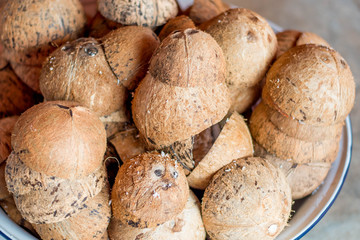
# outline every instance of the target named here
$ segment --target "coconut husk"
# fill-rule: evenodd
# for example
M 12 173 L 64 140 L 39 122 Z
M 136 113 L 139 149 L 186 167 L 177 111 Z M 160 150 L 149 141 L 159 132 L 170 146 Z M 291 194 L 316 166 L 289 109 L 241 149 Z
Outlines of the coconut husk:
M 0 25 L 1 39 L 5 48 L 20 51 L 36 46 L 40 48 L 50 43 L 54 43 L 58 46 L 62 43 L 72 39 L 76 39 L 83 31 L 86 22 L 86 18 L 82 7 L 79 1 L 69 0 L 65 0 L 54 4 L 54 2 L 50 0 L 45 0 L 43 1 L 7 1 L 4 7 Z
M 148 69 L 150 59 L 154 51 L 158 46 L 160 42 L 155 33 L 150 28 L 135 26 L 126 26 L 113 31 L 103 37 L 101 40 L 103 44 L 106 58 L 110 67 L 117 78 L 118 83 L 133 91 L 137 86 L 141 79 L 143 79 Z
M 131 121 L 131 117 L 128 109 L 124 106 L 123 108 L 106 116 L 99 117 L 105 127 L 106 133 L 108 139 L 118 132 L 123 131 L 127 128 Z
M 226 82 L 229 88 L 242 89 L 259 84 L 264 77 L 276 53 L 277 45 L 276 35 L 266 20 L 258 14 L 250 10 L 241 8 L 231 9 L 224 12 L 199 26 L 199 28 L 210 34 L 218 43 L 223 50 L 226 61 L 226 66 L 227 70 L 226 77 Z
M 330 47 L 330 45 L 322 38 L 316 34 L 311 32 L 302 32 L 295 30 L 286 30 L 276 34 L 276 35 L 278 42 L 278 48 L 276 56 L 276 59 L 280 57 L 281 55 L 292 47 L 305 44 L 316 44 L 325 46 Z
M 106 18 L 119 23 L 126 25 L 135 25 L 147 27 L 153 27 L 160 26 L 164 24 L 170 19 L 175 17 L 178 13 L 178 9 L 176 0 L 162 0 L 150 1 L 138 0 L 134 1 L 120 0 L 98 0 L 98 6 L 99 12 Z
M 13 117 L 8 117 L 0 119 L 0 164 L 4 162 L 11 152 L 11 134 L 13 130 L 15 124 L 18 119 L 18 116 L 11 116 Z
M 29 65 L 19 64 L 14 62 L 10 62 L 11 67 L 15 73 L 21 80 L 24 83 L 33 91 L 39 94 L 41 93 L 39 85 L 39 80 L 41 72 L 41 65 Z
M 262 85 L 260 82 L 259 84 L 246 88 L 229 88 L 232 101 L 232 106 L 231 104 L 230 112 L 237 111 L 238 113 L 242 113 L 251 108 L 261 96 Z
M 215 174 L 205 191 L 202 203 L 202 215 L 205 227 L 207 232 L 212 239 L 274 239 L 283 229 L 287 224 L 288 219 L 290 215 L 292 201 L 290 188 L 283 173 L 272 165 L 261 158 L 250 157 L 236 160 L 225 166 Z
M 102 47 L 99 42 L 92 38 L 81 38 L 72 42 L 66 43 L 52 53 L 44 64 L 40 77 L 40 88 L 45 99 L 51 101 L 56 100 L 75 101 L 90 109 L 99 116 L 109 115 L 121 109 L 125 108 L 125 103 L 127 96 L 127 91 L 117 80 L 106 61 L 105 55 Z
M 18 225 L 32 233 L 35 234 L 35 231 L 31 224 L 22 217 L 20 213 L 16 207 L 13 197 L 11 195 L 5 199 L 0 200 L 0 205 L 3 210 L 4 210 L 11 220 L 15 222 Z
M 103 37 L 111 31 L 116 29 L 122 27 L 123 25 L 107 19 L 102 16 L 98 11 L 95 16 L 92 20 L 90 24 L 89 36 L 95 38 L 101 38 Z
M 8 116 L 19 115 L 27 109 L 35 104 L 35 93 L 20 80 L 16 75 L 12 69 L 8 66 L 0 70 L 0 87 L 1 91 L 0 98 L 0 119 Z
M 125 130 L 117 133 L 110 139 L 109 140 L 111 144 L 115 147 L 117 152 L 119 155 L 122 162 L 124 162 L 136 156 L 145 152 L 146 150 L 146 146 L 142 138 L 140 137 L 139 132 L 136 128 L 137 127 L 130 127 L 129 129 L 125 129 Z
M 33 226 L 37 232 L 43 240 L 59 240 L 68 239 L 81 240 L 96 239 L 100 240 L 107 232 L 107 228 L 110 221 L 111 211 L 109 204 L 109 184 L 106 184 L 100 193 L 86 201 L 86 207 L 82 210 L 76 215 L 62 221 L 54 223 L 46 224 L 33 224 Z
M 174 31 L 184 30 L 190 28 L 191 28 L 195 29 L 196 27 L 194 23 L 188 16 L 184 15 L 181 15 L 169 20 L 164 26 L 160 32 L 158 36 L 161 41 L 164 39 Z
M 14 199 L 17 206 L 23 217 L 29 222 L 38 224 L 43 223 L 51 223 L 61 221 L 70 217 L 76 214 L 86 207 L 86 200 L 98 194 L 104 186 L 106 179 L 106 174 L 105 167 L 102 165 L 92 173 L 85 177 L 73 180 L 63 179 L 37 172 L 27 167 L 15 153 L 12 153 L 7 160 L 5 172 L 5 178 L 7 185 L 9 191 L 14 195 Z
M 190 186 L 197 189 L 205 189 L 213 176 L 218 170 L 235 159 L 252 156 L 253 150 L 252 138 L 248 128 L 242 116 L 235 112 L 226 120 L 226 122 L 218 137 L 209 151 L 203 159 L 199 163 L 187 178 Z
M 154 228 L 137 228 L 124 224 L 115 218 L 111 219 L 109 227 L 109 236 L 111 240 L 122 239 L 132 239 L 155 240 L 170 240 L 168 239 L 177 240 L 189 239 L 196 240 L 204 240 L 206 236 L 205 230 L 203 224 L 201 217 L 200 206 L 200 202 L 191 190 L 187 202 L 183 211 L 173 219 L 170 220 Z
M 345 122 L 341 122 L 337 124 L 333 125 L 325 126 L 315 126 L 308 124 L 304 124 L 303 122 L 299 121 L 279 112 L 268 106 L 262 101 L 260 104 L 265 112 L 267 113 L 267 118 L 281 131 L 287 135 L 301 140 L 308 141 L 321 141 L 329 139 L 333 139 L 340 135 L 344 126 Z
M 13 65 L 20 65 L 37 66 L 41 67 L 42 63 L 46 60 L 47 56 L 52 52 L 59 46 L 50 44 L 47 45 L 30 47 L 23 50 L 16 50 L 12 48 L 4 50 L 4 55 L 8 61 L 13 63 Z
M 289 159 L 298 164 L 309 163 L 326 162 L 330 163 L 335 160 L 339 147 L 340 135 L 339 135 L 332 139 L 328 139 L 320 141 L 310 141 L 312 140 L 304 141 L 287 135 L 278 129 L 269 119 L 263 104 L 259 104 L 254 110 L 251 116 L 249 126 L 252 136 L 256 142 L 266 149 L 266 151 L 283 159 Z
M 274 106 L 279 111 L 295 119 L 303 122 L 307 124 L 322 126 L 327 125 L 331 125 L 343 122 L 353 107 L 355 96 L 355 83 L 350 69 L 345 60 L 334 50 L 323 46 L 311 44 L 297 46 L 292 48 L 282 55 L 272 66 L 267 74 L 266 81 L 262 95 L 264 102 L 270 106 Z
M 113 216 L 120 221 L 133 227 L 144 228 L 152 228 L 167 221 L 174 218 L 184 210 L 189 192 L 189 187 L 184 172 L 178 163 L 165 154 L 154 153 L 145 153 L 140 155 L 125 162 L 120 168 L 112 190 L 112 206 Z
M 194 0 L 194 2 L 189 11 L 189 17 L 193 20 L 196 25 L 198 25 L 207 21 L 227 10 L 230 8 L 228 5 L 221 0 L 207 1 L 209 0 Z
M 3 200 L 9 197 L 11 197 L 11 195 L 7 188 L 5 178 L 5 172 L 6 162 L 2 162 L 0 165 L 0 200 Z
M 327 162 L 311 163 L 297 164 L 290 160 L 284 160 L 273 155 L 268 153 L 265 149 L 255 142 L 254 145 L 254 155 L 265 159 L 278 168 L 283 172 L 290 186 L 291 190 L 292 199 L 295 200 L 300 199 L 310 194 L 320 186 L 324 180 L 328 173 L 331 167 L 331 163 Z
M 88 109 L 78 105 L 78 103 L 62 101 L 50 101 L 36 105 L 25 112 L 20 116 L 14 128 L 12 138 L 12 147 L 14 151 L 28 167 L 35 171 L 51 176 L 68 179 L 74 179 L 84 177 L 95 171 L 102 162 L 106 147 L 106 134 L 102 123 L 97 116 Z

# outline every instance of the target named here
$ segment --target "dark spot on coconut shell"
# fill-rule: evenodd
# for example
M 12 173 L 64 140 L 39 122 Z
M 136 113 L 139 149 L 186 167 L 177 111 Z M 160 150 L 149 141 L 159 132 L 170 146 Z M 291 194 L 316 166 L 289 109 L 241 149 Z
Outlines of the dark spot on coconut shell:
M 292 164 L 291 168 L 295 169 L 298 165 L 299 164 L 296 163 Z
M 163 171 L 159 169 L 156 169 L 154 172 L 157 177 L 162 177 L 163 175 Z
M 151 138 L 147 138 L 150 143 L 154 145 L 156 145 L 155 140 L 154 142 Z
M 258 183 L 255 179 L 255 185 L 256 187 Z
M 250 16 L 249 17 L 249 18 L 252 22 L 257 23 L 259 21 L 258 17 L 254 16 L 256 15 L 252 15 Z
M 141 240 L 143 238 L 144 234 L 145 233 L 141 233 L 135 237 L 135 240 Z
M 97 55 L 98 51 L 98 49 L 96 47 L 92 46 L 88 47 L 86 47 L 84 48 L 85 54 L 86 52 L 89 56 L 93 56 L 92 57 Z
M 304 111 L 300 109 L 299 112 L 300 110 L 300 112 L 303 116 L 303 120 L 306 120 L 307 119 L 306 115 Z
M 179 172 L 175 171 L 170 175 L 175 179 L 178 177 L 178 173 Z
M 343 68 L 347 68 L 347 66 L 346 62 L 342 59 L 341 58 L 340 62 Z
M 243 202 L 245 198 L 243 197 L 239 200 L 241 200 L 241 202 Z
M 192 29 L 185 32 L 189 35 L 190 35 L 198 33 L 200 31 L 193 29 Z
M 69 107 L 58 104 L 55 105 L 59 107 L 59 108 L 66 109 L 71 109 Z
M 127 220 L 128 225 L 132 226 L 133 227 L 139 227 L 140 225 L 140 221 L 136 222 L 132 221 L 133 220 L 129 220 L 128 222 Z

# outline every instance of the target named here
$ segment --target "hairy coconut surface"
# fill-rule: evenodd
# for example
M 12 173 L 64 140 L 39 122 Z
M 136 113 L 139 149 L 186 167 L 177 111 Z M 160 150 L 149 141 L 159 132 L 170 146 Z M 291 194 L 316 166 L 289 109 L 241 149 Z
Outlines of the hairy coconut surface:
M 19 155 L 24 164 L 35 171 L 40 172 L 49 176 L 54 176 L 67 179 L 74 179 L 86 176 L 95 171 L 102 162 L 106 146 L 106 134 L 103 124 L 95 114 L 87 108 L 83 107 L 76 103 L 63 101 L 50 101 L 36 105 L 29 109 L 20 116 L 14 128 L 11 141 L 15 154 Z
M 47 59 L 41 72 L 40 81 L 40 88 L 45 99 L 51 101 L 56 100 L 75 101 L 90 109 L 99 116 L 107 115 L 124 108 L 127 95 L 126 90 L 122 85 L 117 82 L 117 78 L 115 77 L 108 64 L 102 47 L 98 41 L 92 38 L 81 38 L 71 42 L 66 43 L 52 53 Z
M 208 185 L 213 175 L 221 168 L 235 159 L 252 156 L 253 150 L 252 138 L 248 128 L 242 116 L 235 112 L 227 119 L 222 130 L 209 151 L 187 178 L 190 186 L 191 187 L 199 189 L 205 189 Z
M 0 163 L 4 162 L 11 152 L 11 134 L 13 130 L 15 124 L 18 119 L 18 116 L 10 116 L 12 117 L 8 117 L 0 119 Z
M 98 0 L 98 6 L 99 12 L 106 18 L 119 23 L 126 25 L 135 25 L 147 27 L 154 27 L 162 25 L 166 23 L 170 19 L 176 16 L 178 12 L 178 9 L 176 0 L 157 0 L 153 1 L 139 0 L 130 1 L 124 0 Z
M 99 38 L 103 37 L 111 31 L 121 27 L 123 26 L 122 24 L 118 23 L 115 22 L 105 18 L 104 18 L 98 11 L 90 23 L 89 36 L 95 38 Z
M 109 236 L 111 240 L 122 239 L 132 239 L 155 240 L 170 240 L 168 239 L 177 240 L 189 239 L 196 240 L 205 240 L 206 235 L 201 216 L 200 207 L 200 202 L 191 190 L 188 199 L 184 209 L 182 212 L 172 219 L 154 228 L 139 228 L 133 227 L 123 223 L 116 218 L 112 218 L 110 222 L 109 229 Z
M 291 206 L 291 193 L 290 188 L 283 173 L 272 165 L 261 158 L 251 157 L 249 158 L 237 159 L 225 166 L 215 174 L 205 191 L 202 203 L 202 214 L 205 227 L 207 232 L 212 239 L 274 239 L 282 230 L 286 225 L 290 214 Z
M 111 213 L 111 209 L 109 205 L 109 184 L 107 183 L 99 193 L 86 201 L 86 206 L 76 215 L 59 222 L 47 224 L 33 224 L 33 227 L 43 240 L 58 240 L 69 239 L 80 240 L 101 239 L 107 231 L 107 228 L 110 221 Z
M 7 185 L 9 191 L 14 195 L 14 199 L 17 206 L 23 217 L 31 223 L 49 223 L 61 221 L 74 215 L 86 207 L 86 200 L 94 196 L 100 192 L 106 181 L 106 173 L 105 168 L 102 164 L 92 173 L 85 177 L 69 180 L 47 175 L 43 173 L 32 170 L 25 165 L 17 154 L 12 153 L 7 160 L 5 172 L 5 178 Z
M 155 33 L 149 28 L 137 26 L 126 26 L 113 31 L 112 31 L 101 39 L 104 47 L 106 58 L 113 72 L 117 78 L 118 84 L 121 84 L 130 90 L 134 90 L 140 81 L 145 76 L 148 69 L 150 59 L 154 51 L 158 46 L 160 42 Z
M 266 82 L 262 93 L 262 97 L 265 103 L 270 106 L 274 106 L 277 110 L 291 117 L 301 121 L 307 124 L 318 125 L 330 125 L 343 122 L 351 110 L 354 104 L 355 94 L 355 84 L 351 70 L 344 59 L 334 50 L 324 46 L 311 44 L 307 44 L 294 47 L 285 53 L 275 62 L 267 73 Z
M 207 21 L 227 10 L 229 9 L 229 6 L 221 0 L 215 0 L 211 1 L 205 0 L 194 0 L 194 2 L 189 11 L 189 16 L 194 22 L 197 25 Z
M 120 168 L 112 190 L 112 206 L 113 216 L 120 221 L 133 227 L 146 228 L 151 228 L 163 223 L 177 216 L 184 209 L 189 193 L 189 189 L 185 174 L 181 166 L 175 161 L 165 154 L 154 153 L 145 153 L 126 161 Z
M 174 31 L 184 30 L 190 28 L 191 28 L 195 29 L 196 27 L 193 21 L 188 16 L 184 15 L 179 15 L 181 16 L 178 16 L 169 20 L 163 27 L 158 36 L 161 41 L 163 40 Z

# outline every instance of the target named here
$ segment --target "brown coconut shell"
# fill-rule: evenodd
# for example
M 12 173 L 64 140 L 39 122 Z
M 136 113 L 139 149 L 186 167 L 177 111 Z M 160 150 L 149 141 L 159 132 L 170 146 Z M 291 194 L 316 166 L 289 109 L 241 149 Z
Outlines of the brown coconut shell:
M 8 61 L 13 63 L 13 65 L 19 64 L 20 65 L 39 66 L 40 68 L 42 64 L 50 53 L 55 50 L 59 46 L 54 43 L 53 44 L 49 44 L 44 46 L 35 46 L 27 48 L 23 50 L 16 50 L 12 48 L 4 50 L 4 55 Z
M 4 200 L 6 198 L 11 197 L 11 195 L 7 188 L 5 178 L 5 172 L 6 162 L 2 162 L 0 165 L 0 200 Z
M 147 27 L 153 27 L 160 26 L 164 24 L 170 19 L 175 17 L 178 12 L 178 8 L 176 0 L 158 0 L 152 1 L 138 0 L 134 1 L 120 0 L 98 0 L 98 6 L 99 12 L 106 18 L 119 23 L 126 25 L 135 25 Z
M 179 15 L 181 16 L 178 16 L 169 20 L 163 27 L 158 36 L 161 41 L 164 39 L 174 31 L 179 30 L 184 30 L 190 28 L 191 28 L 195 29 L 196 27 L 194 23 L 188 16 L 184 15 Z
M 5 67 L 8 63 L 7 59 L 5 57 L 3 52 L 4 50 L 4 48 L 1 42 L 0 43 L 0 70 Z
M 205 189 L 213 176 L 219 169 L 228 164 L 235 159 L 252 156 L 253 150 L 252 138 L 248 128 L 242 116 L 235 112 L 226 120 L 226 122 L 218 137 L 209 151 L 187 178 L 189 183 L 189 186 L 198 189 Z
M 335 160 L 339 149 L 340 134 L 334 138 L 322 140 L 322 141 L 301 140 L 287 135 L 277 128 L 269 119 L 263 104 L 259 104 L 254 110 L 251 116 L 249 126 L 252 136 L 256 142 L 266 149 L 266 151 L 283 159 L 291 160 L 295 163 L 301 164 L 306 163 L 326 162 L 330 163 Z
M 134 90 L 140 81 L 145 75 L 148 69 L 150 59 L 154 51 L 158 46 L 160 42 L 157 36 L 150 28 L 135 26 L 126 26 L 113 31 L 108 34 L 101 39 L 107 60 L 110 67 L 117 78 L 119 84 L 121 84 L 130 90 Z
M 136 156 L 145 152 L 146 150 L 146 146 L 142 138 L 140 137 L 139 132 L 135 127 L 130 127 L 130 128 L 123 131 L 117 133 L 109 139 L 110 143 L 115 147 L 117 152 L 119 155 L 122 162 L 124 162 Z
M 282 55 L 272 66 L 268 72 L 262 96 L 265 103 L 270 106 L 274 106 L 278 111 L 307 124 L 316 125 L 331 125 L 343 122 L 351 110 L 354 104 L 355 94 L 355 82 L 351 71 L 345 60 L 334 50 L 323 46 L 311 44 L 307 44 L 294 47 Z
M 11 116 L 13 117 L 8 117 L 0 119 L 0 163 L 3 163 L 7 158 L 11 152 L 11 134 L 13 130 L 15 124 L 18 119 L 18 116 Z
M 4 210 L 11 220 L 15 222 L 18 225 L 32 233 L 35 234 L 35 231 L 31 224 L 22 217 L 15 204 L 14 200 L 12 196 L 8 197 L 8 198 L 0 200 L 0 205 L 3 210 Z
M 141 133 L 149 143 L 158 146 L 168 146 L 174 142 L 188 139 L 221 120 L 229 110 L 230 102 L 227 88 L 224 82 L 224 73 L 225 65 L 221 50 L 211 36 L 198 30 L 188 29 L 184 31 L 174 33 L 166 38 L 155 52 L 150 63 L 150 73 L 141 82 L 135 93 L 132 103 L 132 111 L 135 124 Z M 158 119 L 166 119 L 161 121 Z
M 132 123 L 131 122 L 130 110 L 126 108 L 127 102 L 125 105 L 121 107 L 118 111 L 114 112 L 109 115 L 104 116 L 100 117 L 100 119 L 104 126 L 106 131 L 107 138 L 113 137 L 112 136 L 116 133 L 122 131 L 123 131 L 128 128 L 128 125 Z
M 310 141 L 320 141 L 329 139 L 333 139 L 340 135 L 341 135 L 342 130 L 345 123 L 341 122 L 334 125 L 324 126 L 317 126 L 306 124 L 302 122 L 292 118 L 291 117 L 281 113 L 268 106 L 262 101 L 260 104 L 265 112 L 267 113 L 267 118 L 281 131 L 287 135 L 301 140 Z
M 200 202 L 191 190 L 187 202 L 183 211 L 173 219 L 170 220 L 154 228 L 136 228 L 122 223 L 115 218 L 111 219 L 109 227 L 109 236 L 111 240 L 122 239 L 131 239 L 154 240 L 170 240 L 168 239 L 177 240 L 189 239 L 196 240 L 205 240 L 206 235 L 201 216 L 200 207 Z
M 54 176 L 67 179 L 74 179 L 86 176 L 95 171 L 102 162 L 106 147 L 106 134 L 103 125 L 97 116 L 87 108 L 83 107 L 76 103 L 63 101 L 49 101 L 34 106 L 23 113 L 19 118 L 14 128 L 12 136 L 12 147 L 15 153 L 20 156 L 25 165 L 34 170 L 50 176 Z
M 92 20 L 90 24 L 89 36 L 95 38 L 99 38 L 103 37 L 111 31 L 116 29 L 122 27 L 123 25 L 107 19 L 102 16 L 98 11 L 95 16 Z M 96 0 L 95 3 L 96 5 Z
M 120 109 L 124 108 L 125 102 L 127 96 L 126 89 L 118 83 L 107 62 L 105 56 L 103 49 L 99 42 L 92 38 L 81 38 L 72 42 L 64 44 L 50 55 L 43 67 L 40 78 L 40 88 L 45 99 L 50 101 L 57 100 L 75 101 L 90 109 L 99 116 L 108 115 Z
M 7 160 L 5 172 L 5 178 L 7 185 L 9 191 L 14 195 L 14 199 L 17 207 L 25 219 L 32 223 L 51 223 L 61 221 L 74 215 L 86 207 L 86 200 L 98 194 L 103 187 L 106 181 L 106 174 L 105 167 L 101 165 L 92 173 L 85 177 L 79 178 L 75 180 L 69 180 L 47 175 L 30 169 L 21 160 L 18 155 L 12 153 Z
M 36 46 L 40 48 L 50 43 L 54 43 L 58 46 L 62 43 L 72 39 L 76 39 L 83 31 L 86 22 L 86 18 L 82 6 L 78 0 L 65 0 L 54 4 L 54 2 L 50 0 L 45 0 L 43 1 L 7 1 L 4 7 L 0 27 L 1 36 L 0 38 L 6 49 L 13 49 L 16 51 L 24 50 Z
M 300 199 L 310 194 L 320 186 L 324 180 L 328 173 L 331 167 L 331 163 L 326 162 L 312 163 L 297 164 L 290 160 L 284 160 L 273 155 L 268 153 L 265 149 L 255 142 L 254 145 L 254 155 L 265 159 L 278 168 L 283 172 L 290 186 L 291 190 L 292 199 L 295 200 Z
M 278 43 L 278 48 L 276 56 L 276 59 L 280 57 L 280 55 L 281 55 L 292 47 L 305 44 L 315 44 L 330 47 L 330 45 L 322 38 L 316 34 L 311 32 L 302 32 L 295 30 L 286 30 L 276 34 L 277 39 Z
M 290 188 L 283 173 L 262 158 L 251 157 L 236 160 L 225 166 L 215 174 L 205 191 L 202 203 L 202 215 L 205 227 L 207 232 L 212 239 L 274 239 L 283 229 L 287 225 L 287 221 L 290 215 L 291 205 L 291 195 Z
M 194 22 L 194 23 L 198 25 L 207 21 L 227 10 L 229 9 L 229 6 L 221 0 L 215 0 L 211 1 L 207 0 L 194 0 L 193 4 L 190 8 L 189 12 L 189 16 Z
M 230 91 L 230 99 L 231 97 L 233 103 L 229 111 L 231 112 L 236 111 L 239 113 L 243 113 L 253 106 L 261 96 L 262 87 L 263 85 L 261 81 L 260 83 L 251 87 L 243 88 L 238 88 L 240 89 Z
M 100 193 L 86 201 L 86 207 L 82 210 L 76 215 L 64 220 L 60 222 L 53 223 L 47 224 L 33 224 L 33 226 L 37 232 L 43 240 L 61 240 L 65 239 L 84 240 L 94 239 L 100 240 L 107 231 L 107 228 L 110 221 L 111 211 L 109 203 L 109 193 L 110 189 L 108 184 L 105 185 Z
M 39 80 L 41 72 L 41 65 L 29 65 L 19 64 L 14 62 L 10 62 L 10 64 L 12 68 L 15 73 L 21 80 L 24 83 L 33 91 L 39 94 L 41 93 L 39 85 Z
M 1 88 L 0 97 L 0 119 L 8 116 L 19 115 L 27 109 L 35 104 L 35 93 L 20 80 L 16 75 L 12 69 L 8 66 L 0 70 L 0 90 Z
M 126 161 L 120 168 L 112 190 L 112 209 L 114 218 L 133 227 L 146 228 L 152 228 L 167 221 L 174 218 L 184 210 L 189 193 L 189 189 L 186 177 L 181 167 L 177 162 L 173 160 L 167 155 L 154 153 L 145 153 Z

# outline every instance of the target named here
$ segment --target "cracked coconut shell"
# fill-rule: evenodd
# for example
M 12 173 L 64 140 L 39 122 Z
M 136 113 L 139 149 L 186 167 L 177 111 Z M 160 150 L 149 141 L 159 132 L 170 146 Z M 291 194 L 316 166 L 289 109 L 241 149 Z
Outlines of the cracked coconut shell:
M 225 166 L 215 174 L 205 192 L 202 201 L 202 215 L 205 227 L 207 232 L 212 239 L 226 240 L 235 239 L 274 239 L 283 229 L 286 225 L 291 212 L 291 195 L 290 188 L 283 173 L 272 165 L 261 158 L 253 157 L 236 160 Z
M 221 168 L 235 159 L 252 156 L 253 150 L 252 138 L 248 128 L 242 116 L 235 112 L 230 117 L 226 119 L 226 123 L 209 151 L 193 170 L 187 178 L 190 187 L 202 190 L 206 188 L 214 174 Z
M 250 10 L 241 8 L 230 9 L 222 13 L 216 17 L 202 24 L 199 28 L 210 34 L 218 43 L 223 50 L 226 61 L 226 82 L 230 90 L 230 92 L 249 87 L 259 84 L 264 77 L 271 63 L 275 56 L 277 47 L 277 40 L 274 32 L 266 20 L 261 16 Z
M 47 224 L 33 224 L 33 227 L 43 240 L 60 240 L 67 239 L 88 240 L 92 239 L 100 240 L 107 231 L 107 228 L 110 221 L 111 214 L 111 210 L 109 204 L 109 185 L 108 183 L 102 188 L 101 192 L 86 201 L 86 207 L 80 211 L 77 215 L 71 217 L 60 222 L 53 223 Z
M 279 158 L 274 155 L 270 154 L 263 148 L 255 142 L 254 145 L 254 156 L 261 157 L 265 159 L 278 168 L 284 173 L 291 189 L 292 200 L 300 199 L 310 194 L 320 186 L 323 182 L 329 171 L 331 167 L 331 163 L 327 162 L 305 163 L 301 164 L 297 164 L 290 160 L 286 160 Z
M 100 166 L 92 173 L 84 177 L 71 180 L 61 178 L 47 175 L 33 170 L 27 167 L 16 153 L 13 152 L 8 158 L 5 173 L 5 178 L 7 185 L 9 191 L 14 195 L 14 199 L 17 207 L 25 219 L 32 223 L 51 223 L 61 221 L 70 217 L 76 214 L 86 207 L 86 200 L 98 194 L 103 187 L 106 181 L 106 172 L 104 166 Z
M 102 47 L 99 42 L 92 38 L 81 38 L 72 42 L 68 42 L 57 49 L 49 56 L 42 69 L 40 80 L 40 89 L 46 100 L 51 101 L 56 100 L 75 101 L 90 109 L 99 116 L 108 115 L 124 107 L 127 95 L 126 90 L 122 85 L 118 84 L 117 80 L 110 68 L 108 64 Z
M 190 28 L 191 28 L 195 29 L 196 27 L 194 23 L 188 16 L 185 15 L 181 15 L 171 19 L 164 25 L 159 34 L 159 38 L 161 41 L 163 40 L 174 31 L 184 30 Z
M 74 179 L 87 176 L 98 168 L 102 162 L 106 147 L 106 135 L 104 127 L 102 123 L 96 115 L 88 109 L 74 102 L 58 101 L 49 101 L 34 106 L 23 113 L 19 118 L 14 128 L 11 141 L 14 152 L 20 156 L 25 165 L 35 171 L 51 176 L 68 179 Z
M 189 16 L 194 22 L 194 23 L 198 25 L 207 21 L 227 10 L 230 8 L 228 5 L 221 0 L 193 0 L 193 4 L 190 8 L 189 12 Z
M 98 6 L 99 12 L 106 18 L 124 25 L 135 25 L 147 27 L 155 27 L 160 26 L 164 24 L 170 19 L 175 17 L 178 12 L 178 8 L 176 0 L 151 0 L 153 1 L 139 0 L 130 1 L 126 0 L 98 0 Z
M 172 219 L 154 228 L 143 228 L 143 229 L 130 226 L 122 223 L 115 218 L 111 219 L 109 227 L 109 234 L 110 240 L 125 239 L 159 240 L 182 240 L 186 239 L 197 240 L 205 240 L 206 235 L 201 216 L 200 207 L 200 202 L 191 190 L 185 207 L 181 213 Z
M 298 164 L 307 163 L 326 162 L 330 163 L 334 161 L 337 155 L 339 148 L 339 143 L 341 135 L 341 131 L 336 137 L 319 141 L 312 141 L 312 139 L 305 140 L 301 140 L 287 135 L 280 130 L 270 121 L 264 108 L 264 104 L 259 104 L 254 110 L 251 116 L 249 127 L 253 138 L 258 144 L 266 149 L 270 154 L 274 154 L 280 158 L 285 159 L 289 159 Z
M 273 106 L 276 110 L 304 123 L 319 126 L 336 124 L 344 121 L 354 105 L 355 93 L 355 82 L 351 71 L 345 60 L 334 50 L 324 46 L 309 44 L 294 47 L 289 50 L 278 58 L 267 73 L 266 81 L 262 95 L 264 102 L 269 106 Z
M 291 48 L 295 46 L 306 44 L 314 44 L 326 46 L 330 48 L 330 45 L 322 38 L 316 34 L 311 32 L 302 32 L 295 30 L 285 30 L 285 31 L 277 33 L 276 35 L 278 43 L 278 47 L 276 55 L 276 59 L 278 58 L 285 52 Z
M 139 155 L 137 157 L 127 160 L 120 168 L 116 178 L 112 191 L 112 205 L 113 217 L 124 223 L 133 227 L 146 228 L 152 228 L 167 221 L 174 218 L 184 210 L 189 193 L 189 189 L 185 174 L 182 168 L 175 160 L 171 159 L 168 155 L 153 152 Z
M 11 152 L 11 134 L 13 130 L 15 124 L 18 119 L 18 116 L 10 116 L 12 117 L 8 117 L 0 119 L 0 163 L 3 163 L 7 158 Z
M 126 26 L 113 31 L 112 31 L 101 39 L 108 64 L 115 75 L 119 84 L 123 85 L 130 90 L 134 90 L 137 86 L 141 79 L 143 79 L 148 69 L 150 59 L 155 49 L 159 46 L 160 42 L 155 33 L 149 28 L 137 26 Z
M 186 140 L 218 122 L 225 116 L 230 106 L 230 102 L 228 90 L 224 82 L 225 68 L 225 62 L 220 47 L 210 35 L 196 29 L 186 29 L 169 35 L 159 46 L 151 59 L 149 72 L 136 89 L 132 105 L 133 118 L 136 126 L 147 141 L 156 146 L 167 146 L 177 141 Z
M 1 88 L 0 97 L 0 118 L 3 118 L 9 116 L 15 115 L 19 115 L 27 109 L 35 104 L 35 93 L 20 80 L 16 75 L 9 65 L 5 66 L 7 67 L 0 69 L 0 90 Z

